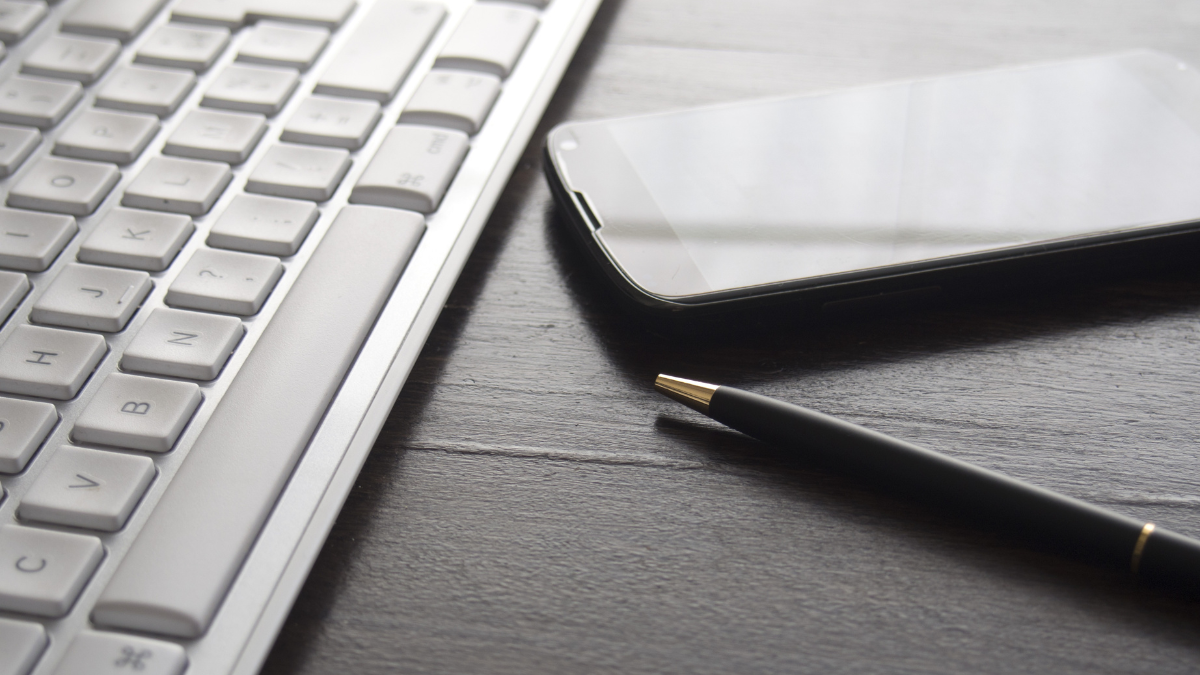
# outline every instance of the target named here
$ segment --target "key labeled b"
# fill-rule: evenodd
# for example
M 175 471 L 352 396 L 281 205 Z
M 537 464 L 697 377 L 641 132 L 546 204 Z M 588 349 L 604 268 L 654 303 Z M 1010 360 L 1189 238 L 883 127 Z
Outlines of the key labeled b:
M 195 383 L 171 381 L 116 373 L 109 376 L 76 422 L 71 436 L 76 442 L 97 444 L 155 452 L 165 452 L 170 450 L 202 400 L 202 393 Z

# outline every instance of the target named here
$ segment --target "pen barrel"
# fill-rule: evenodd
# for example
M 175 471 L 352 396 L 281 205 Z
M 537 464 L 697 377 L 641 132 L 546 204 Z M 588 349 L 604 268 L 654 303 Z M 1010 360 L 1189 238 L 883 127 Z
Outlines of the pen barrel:
M 1142 577 L 1196 590 L 1200 571 L 1200 542 L 1159 528 L 1149 535 L 1143 535 L 1145 523 L 1113 512 L 808 409 L 730 387 L 718 387 L 709 402 L 708 415 L 726 425 L 770 444 L 793 450 L 839 470 L 866 477 L 876 483 L 958 508 L 961 514 L 985 520 L 1035 538 L 1072 555 L 1126 570 L 1133 567 Z M 1143 543 L 1135 564 L 1134 550 L 1141 538 Z

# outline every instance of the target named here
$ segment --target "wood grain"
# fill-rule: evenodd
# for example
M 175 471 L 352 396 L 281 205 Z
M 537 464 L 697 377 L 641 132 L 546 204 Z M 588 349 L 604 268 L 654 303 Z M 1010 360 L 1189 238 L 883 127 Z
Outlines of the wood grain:
M 1132 275 L 924 310 L 742 330 L 682 343 L 646 330 L 619 310 L 554 211 L 535 145 L 525 154 L 398 402 L 265 667 L 266 673 L 823 673 L 1194 672 L 1200 662 L 1200 623 L 1195 604 L 1147 592 L 1116 573 L 1090 568 L 824 472 L 737 435 L 651 392 L 658 371 L 729 384 L 794 401 L 1185 533 L 1200 535 L 1200 398 L 1200 275 L 1191 268 Z M 1141 47 L 1158 48 L 1200 65 L 1200 3 L 1192 1 L 874 0 L 611 0 L 603 5 L 536 137 L 556 123 Z

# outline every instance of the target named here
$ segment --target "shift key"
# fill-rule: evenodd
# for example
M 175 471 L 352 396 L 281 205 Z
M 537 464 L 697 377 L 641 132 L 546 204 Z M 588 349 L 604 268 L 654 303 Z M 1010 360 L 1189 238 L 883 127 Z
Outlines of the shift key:
M 456 174 L 469 148 L 468 135 L 456 130 L 418 125 L 398 125 L 389 132 L 382 145 L 354 188 L 350 197 L 351 203 L 368 204 L 431 213 L 437 209 L 446 190 Z

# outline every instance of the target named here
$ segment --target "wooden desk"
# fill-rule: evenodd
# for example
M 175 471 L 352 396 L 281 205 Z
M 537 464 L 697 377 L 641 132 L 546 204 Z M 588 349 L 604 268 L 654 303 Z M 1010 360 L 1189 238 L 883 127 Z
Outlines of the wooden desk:
M 1120 574 L 1089 568 L 779 456 L 653 393 L 650 382 L 661 371 L 734 385 L 789 399 L 1188 534 L 1200 535 L 1200 274 L 1186 271 L 1098 283 L 922 312 L 834 322 L 680 346 L 639 329 L 617 308 L 561 224 L 540 170 L 540 140 L 554 123 L 1148 46 L 1200 63 L 1200 2 L 1156 0 L 607 0 L 426 347 L 268 662 L 267 673 L 533 673 L 1194 672 L 1200 665 L 1200 606 L 1145 592 Z

